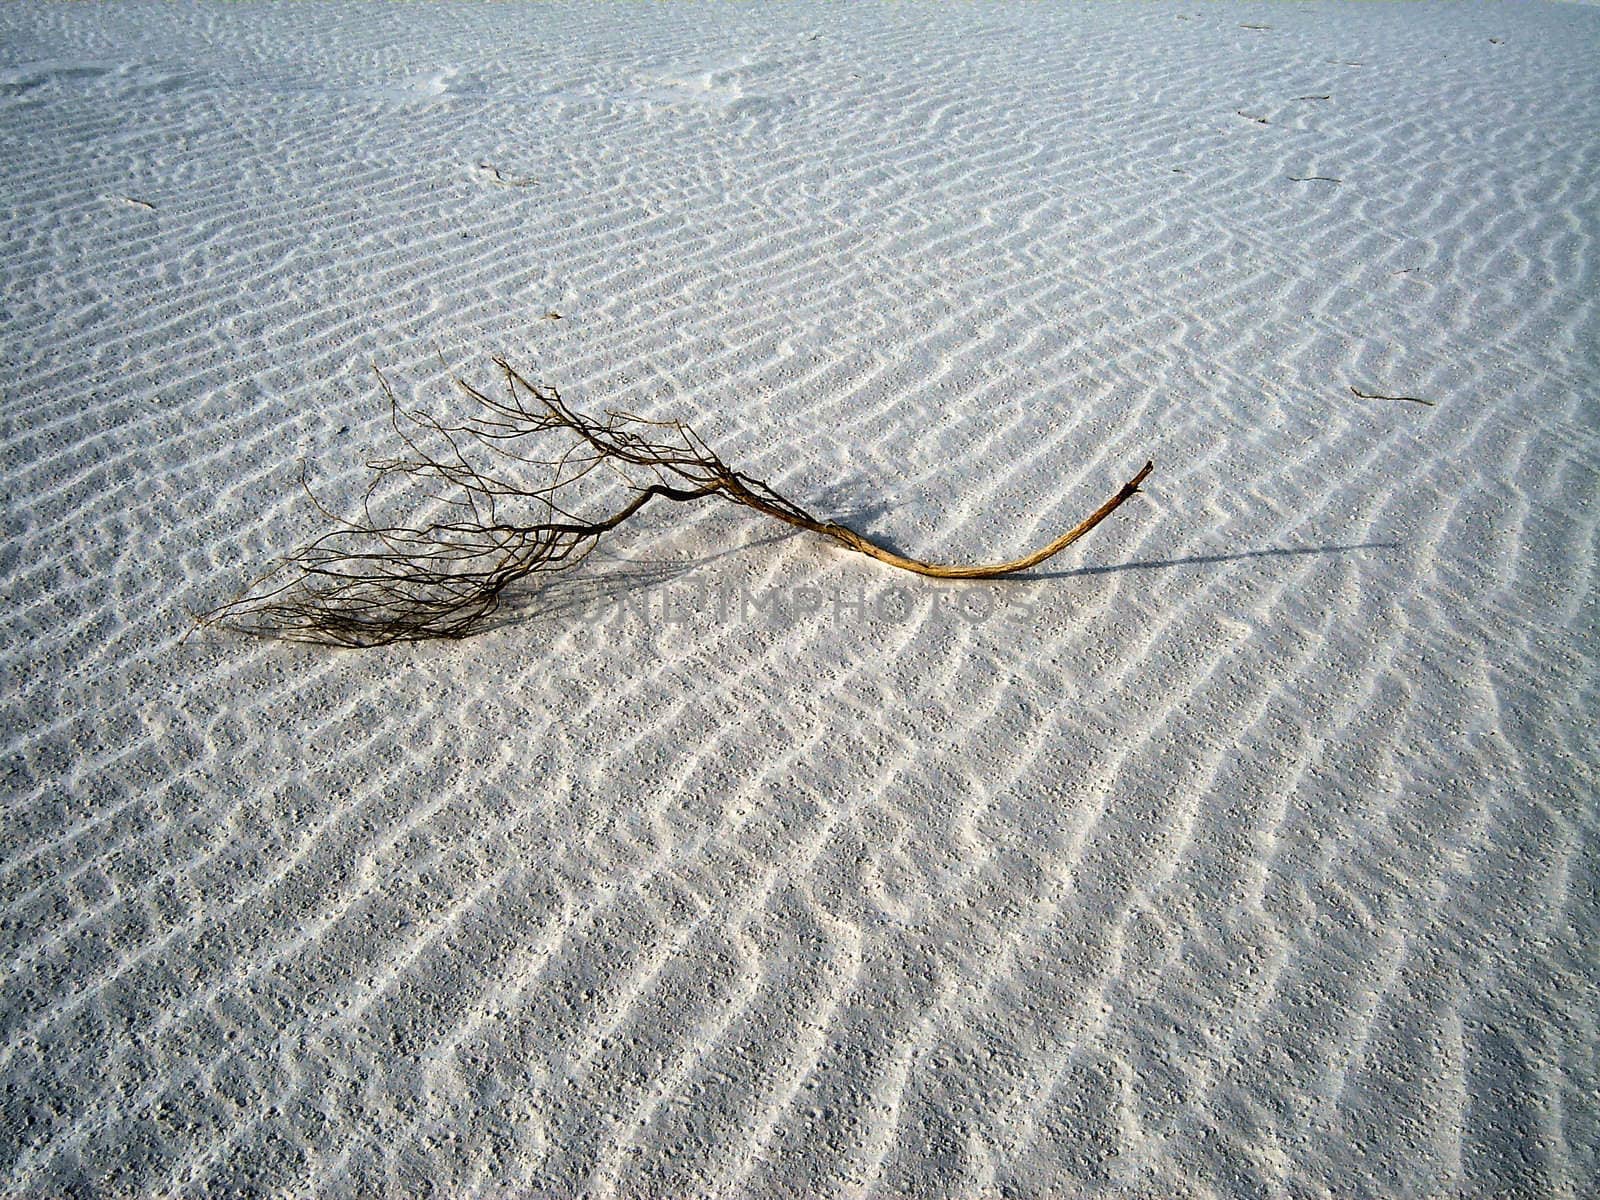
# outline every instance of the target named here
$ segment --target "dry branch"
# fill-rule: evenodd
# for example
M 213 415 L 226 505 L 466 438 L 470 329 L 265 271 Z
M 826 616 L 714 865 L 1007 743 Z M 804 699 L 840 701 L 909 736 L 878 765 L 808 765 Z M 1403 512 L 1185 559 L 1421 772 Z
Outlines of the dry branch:
M 470 635 L 496 607 L 508 586 L 529 576 L 574 567 L 608 533 L 658 498 L 682 503 L 713 495 L 826 538 L 895 567 L 939 579 L 987 579 L 1022 571 L 1050 558 L 1086 534 L 1135 493 L 1154 466 L 1149 462 L 1096 511 L 1046 546 L 1014 560 L 986 565 L 945 565 L 908 558 L 837 522 L 820 519 L 759 480 L 730 468 L 686 425 L 612 413 L 602 422 L 569 408 L 554 389 L 530 383 L 503 359 L 495 358 L 505 388 L 490 395 L 459 379 L 456 384 L 476 403 L 476 412 L 460 425 L 446 425 L 419 411 L 404 411 L 380 373 L 394 429 L 408 454 L 374 462 L 359 521 L 344 521 L 318 506 L 338 527 L 301 548 L 237 598 L 199 619 L 251 634 L 355 647 Z M 392 521 L 381 515 L 395 485 L 444 485 L 451 494 L 432 497 L 453 519 Z M 625 489 L 626 501 L 597 516 L 576 511 L 607 476 Z M 545 433 L 560 435 L 562 443 L 554 457 L 536 457 L 524 447 Z M 515 477 L 526 466 L 543 470 L 545 481 L 531 485 Z
M 1364 392 L 1351 385 L 1350 389 L 1353 394 L 1359 398 L 1403 402 L 1410 402 L 1428 406 L 1434 406 L 1435 402 L 1431 400 L 1412 396 L 1394 395 Z

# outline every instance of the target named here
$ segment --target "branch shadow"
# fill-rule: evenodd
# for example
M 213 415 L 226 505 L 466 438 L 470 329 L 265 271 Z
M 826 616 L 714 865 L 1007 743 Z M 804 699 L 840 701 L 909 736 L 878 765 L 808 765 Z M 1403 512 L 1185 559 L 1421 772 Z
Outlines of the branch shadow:
M 773 546 L 804 535 L 803 531 L 785 528 L 713 553 L 668 562 L 645 561 L 599 550 L 590 555 L 581 573 L 551 575 L 502 598 L 499 608 L 479 625 L 481 631 L 528 624 L 586 622 L 616 614 L 641 598 L 649 605 L 650 594 L 680 581 L 719 560 Z M 1260 559 L 1285 558 L 1398 548 L 1397 540 L 1302 547 L 1272 547 L 1255 550 L 1111 564 L 1041 572 L 1030 572 L 984 581 L 988 583 L 1017 586 L 1129 571 L 1164 570 Z M 962 586 L 962 581 L 929 581 L 929 583 Z
M 662 589 L 720 560 L 807 536 L 804 530 L 779 524 L 764 535 L 739 542 L 720 550 L 669 561 L 635 559 L 608 549 L 604 543 L 586 556 L 579 570 L 533 576 L 502 596 L 497 609 L 478 623 L 475 629 L 483 631 L 533 623 L 590 620 L 626 608 L 635 598 Z M 881 518 L 890 508 L 882 499 L 847 495 L 847 489 L 836 487 L 825 490 L 820 498 L 833 519 L 852 525 Z M 820 545 L 833 546 L 825 539 L 818 539 Z
M 638 603 L 650 604 L 650 593 L 680 582 L 719 560 L 779 544 L 804 535 L 802 530 L 780 526 L 769 533 L 716 551 L 669 561 L 635 559 L 600 546 L 587 557 L 581 571 L 532 578 L 502 598 L 499 607 L 478 626 L 484 630 L 524 624 L 590 622 Z M 1399 547 L 1399 541 L 1375 541 L 1362 543 L 1282 547 L 1027 572 L 986 581 L 993 583 L 1019 585 L 1132 571 L 1166 570 L 1252 560 L 1340 554 L 1363 550 L 1389 550 Z M 812 498 L 818 509 L 844 524 L 866 532 L 894 508 L 885 498 L 846 484 L 836 484 Z M 893 540 L 879 535 L 874 539 L 893 550 Z
M 496 611 L 479 622 L 477 629 L 484 631 L 516 625 L 556 622 L 566 624 L 578 619 L 592 624 L 596 618 L 616 614 L 642 595 L 648 605 L 650 594 L 725 558 L 772 546 L 803 534 L 801 530 L 787 528 L 714 552 L 671 561 L 645 561 L 598 549 L 586 557 L 581 571 L 536 577 L 503 597 Z
M 1302 547 L 1277 547 L 1223 554 L 1200 555 L 1182 558 L 1160 559 L 1041 572 L 1030 572 L 1012 577 L 1018 582 L 1029 581 L 1037 582 L 1130 571 L 1167 569 L 1190 566 L 1197 566 L 1262 558 L 1325 555 L 1372 549 L 1395 549 L 1401 544 L 1396 541 Z

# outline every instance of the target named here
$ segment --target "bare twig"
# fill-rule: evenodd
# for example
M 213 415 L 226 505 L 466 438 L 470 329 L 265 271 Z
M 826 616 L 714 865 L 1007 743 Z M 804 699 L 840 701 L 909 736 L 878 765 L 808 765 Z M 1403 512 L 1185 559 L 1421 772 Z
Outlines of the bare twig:
M 1410 396 L 1389 395 L 1363 392 L 1351 385 L 1350 390 L 1357 398 L 1409 402 L 1430 406 L 1434 406 L 1435 402 L 1431 400 Z
M 504 386 L 492 394 L 456 380 L 476 408 L 464 422 L 450 426 L 420 411 L 403 411 L 388 381 L 378 375 L 404 455 L 370 462 L 373 473 L 356 520 L 337 518 L 313 497 L 313 503 L 336 527 L 300 549 L 235 599 L 199 619 L 251 634 L 348 646 L 463 637 L 479 630 L 510 585 L 531 575 L 573 568 L 610 532 L 658 498 L 681 503 L 716 496 L 797 528 L 818 534 L 893 567 L 940 579 L 988 579 L 1025 570 L 1057 554 L 1086 534 L 1138 491 L 1154 465 L 1148 462 L 1098 509 L 1050 543 L 1023 557 L 986 565 L 939 564 L 906 557 L 841 523 L 819 518 L 759 480 L 727 466 L 688 425 L 613 413 L 601 421 L 571 409 L 555 390 L 529 382 L 503 359 L 495 358 Z M 439 520 L 390 519 L 382 515 L 397 484 L 404 495 L 418 484 L 445 490 L 428 498 L 444 509 Z M 610 494 L 620 482 L 625 499 L 599 513 L 585 512 L 597 488 Z M 552 457 L 539 457 L 528 447 L 542 435 L 556 435 L 562 444 Z M 527 484 L 517 474 L 530 465 L 544 472 L 543 482 Z
M 487 162 L 482 162 L 477 165 L 479 170 L 489 176 L 490 182 L 503 186 L 522 187 L 536 186 L 537 180 L 533 178 L 508 176 L 501 172 L 499 168 Z

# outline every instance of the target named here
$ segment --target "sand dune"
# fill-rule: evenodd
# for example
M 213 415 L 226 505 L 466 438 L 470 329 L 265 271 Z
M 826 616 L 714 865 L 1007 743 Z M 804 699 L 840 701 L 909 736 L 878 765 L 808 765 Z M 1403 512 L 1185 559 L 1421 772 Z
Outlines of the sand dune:
M 0 7 L 3 559 L 4 838 L 0 838 L 0 1191 L 16 1195 L 1408 1196 L 1588 1194 L 1596 1182 L 1596 548 L 1600 375 L 1600 14 L 1584 6 L 11 5 Z M 360 495 L 364 458 L 393 449 L 374 362 L 410 402 L 448 405 L 454 375 L 488 381 L 500 352 L 580 405 L 688 420 L 732 462 L 916 555 L 991 561 L 1047 541 L 1153 456 L 1147 491 L 1065 557 L 1018 581 L 950 586 L 916 580 L 721 505 L 640 517 L 576 574 L 519 596 L 497 627 L 461 643 L 345 653 L 191 633 L 190 620 L 323 525 L 297 478 L 336 509 Z

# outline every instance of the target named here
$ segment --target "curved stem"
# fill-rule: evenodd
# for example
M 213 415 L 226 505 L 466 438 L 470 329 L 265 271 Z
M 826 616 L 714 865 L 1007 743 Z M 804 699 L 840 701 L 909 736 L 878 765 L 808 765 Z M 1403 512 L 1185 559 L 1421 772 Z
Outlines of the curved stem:
M 1153 470 L 1153 462 L 1148 462 L 1106 502 L 1076 526 L 1045 546 L 1025 556 L 1002 563 L 979 565 L 936 564 L 910 558 L 877 544 L 849 527 L 833 522 L 804 521 L 765 505 L 750 504 L 775 518 L 829 537 L 856 551 L 870 556 L 891 566 L 929 577 L 955 579 L 982 579 L 995 578 L 1028 569 L 1054 556 L 1090 531 L 1139 490 L 1142 483 Z

